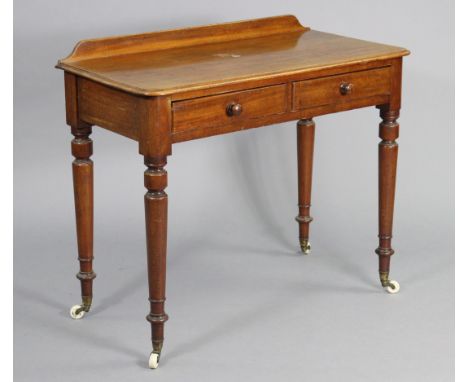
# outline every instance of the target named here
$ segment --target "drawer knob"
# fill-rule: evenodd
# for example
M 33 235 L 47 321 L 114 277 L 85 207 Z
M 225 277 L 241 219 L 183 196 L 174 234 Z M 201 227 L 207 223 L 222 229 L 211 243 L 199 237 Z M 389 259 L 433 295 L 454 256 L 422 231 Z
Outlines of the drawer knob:
M 227 105 L 226 112 L 228 116 L 237 116 L 241 114 L 243 109 L 241 104 L 237 103 L 231 103 Z
M 352 92 L 353 84 L 349 83 L 342 83 L 340 86 L 340 92 L 342 95 L 346 95 Z

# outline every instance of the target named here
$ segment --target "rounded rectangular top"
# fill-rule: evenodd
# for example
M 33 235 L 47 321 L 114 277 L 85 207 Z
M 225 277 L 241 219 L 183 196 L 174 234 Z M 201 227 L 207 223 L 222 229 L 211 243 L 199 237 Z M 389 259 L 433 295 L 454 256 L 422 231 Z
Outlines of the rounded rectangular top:
M 131 93 L 149 96 L 163 95 L 239 82 L 251 79 L 260 79 L 342 65 L 400 57 L 410 53 L 406 49 L 312 30 L 302 26 L 294 16 L 280 16 L 261 19 L 175 30 L 81 41 L 68 57 L 58 62 L 57 67 L 64 70 Z

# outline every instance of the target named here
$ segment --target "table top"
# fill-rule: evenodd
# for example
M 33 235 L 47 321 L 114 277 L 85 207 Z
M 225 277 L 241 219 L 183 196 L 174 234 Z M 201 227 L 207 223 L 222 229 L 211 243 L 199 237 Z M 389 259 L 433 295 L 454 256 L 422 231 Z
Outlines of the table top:
M 150 96 L 165 95 L 180 92 L 201 89 L 253 79 L 260 79 L 357 63 L 394 58 L 408 55 L 409 51 L 403 48 L 370 42 L 312 30 L 302 26 L 294 16 L 279 16 L 268 18 L 159 32 L 80 41 L 68 57 L 58 62 L 57 67 L 64 70 L 131 93 Z

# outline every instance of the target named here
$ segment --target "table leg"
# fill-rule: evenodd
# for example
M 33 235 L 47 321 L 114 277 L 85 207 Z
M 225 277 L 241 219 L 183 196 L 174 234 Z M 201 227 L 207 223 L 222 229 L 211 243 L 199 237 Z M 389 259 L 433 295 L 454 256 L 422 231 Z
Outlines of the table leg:
M 80 270 L 76 277 L 80 280 L 81 286 L 82 304 L 73 306 L 70 311 L 71 317 L 75 319 L 81 319 L 86 312 L 89 312 L 92 301 L 92 295 L 93 280 L 96 276 L 93 270 L 92 262 L 93 260 L 93 163 L 90 157 L 92 154 L 92 140 L 88 137 L 91 133 L 91 126 L 85 125 L 78 128 L 72 127 L 72 133 L 75 137 L 72 141 L 71 146 L 72 154 L 75 158 L 72 165 L 73 171 L 74 197 L 75 203 L 76 225 L 78 252 L 78 258 L 80 265 Z
M 399 134 L 399 126 L 397 119 L 399 116 L 399 110 L 389 110 L 384 106 L 380 111 L 380 115 L 383 121 L 379 124 L 379 136 L 382 140 L 379 144 L 379 246 L 375 251 L 379 257 L 379 273 L 382 286 L 390 293 L 397 293 L 400 289 L 398 282 L 389 279 L 390 259 L 394 252 L 391 245 L 394 203 L 395 193 L 398 146 L 396 140 Z
M 304 254 L 309 254 L 311 246 L 309 240 L 309 223 L 313 220 L 310 214 L 311 188 L 312 180 L 313 157 L 315 128 L 315 123 L 312 119 L 302 119 L 297 122 L 297 146 L 298 168 L 298 201 L 299 215 L 295 218 L 299 225 L 299 240 L 301 249 Z
M 145 207 L 147 250 L 148 278 L 149 290 L 150 312 L 147 316 L 147 320 L 151 323 L 153 351 L 150 356 L 149 363 L 149 367 L 154 369 L 158 366 L 164 339 L 164 323 L 169 319 L 164 310 L 165 297 L 166 265 L 167 223 L 168 197 L 164 190 L 167 186 L 167 173 L 164 168 L 166 164 L 166 157 L 153 158 L 145 157 L 145 165 L 148 167 L 144 175 L 144 181 L 147 192 L 145 196 Z

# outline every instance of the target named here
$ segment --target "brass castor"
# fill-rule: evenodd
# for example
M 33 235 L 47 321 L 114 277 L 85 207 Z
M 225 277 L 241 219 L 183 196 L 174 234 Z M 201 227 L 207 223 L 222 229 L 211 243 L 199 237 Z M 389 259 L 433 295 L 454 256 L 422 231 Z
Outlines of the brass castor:
M 391 294 L 395 294 L 399 292 L 400 288 L 400 286 L 398 282 L 394 280 L 390 280 L 387 272 L 384 272 L 380 273 L 380 278 L 382 286 L 387 292 Z
M 158 352 L 153 351 L 150 355 L 148 363 L 150 369 L 155 369 L 157 368 L 159 363 L 160 355 Z
M 400 286 L 398 282 L 394 280 L 389 280 L 387 286 L 385 286 L 385 289 L 388 293 L 393 294 L 398 293 L 400 289 Z
M 302 250 L 303 254 L 310 254 L 311 250 L 311 246 L 309 241 L 307 240 L 302 240 L 301 238 L 300 242 L 301 252 Z
M 85 312 L 85 310 L 83 306 L 81 305 L 73 305 L 70 310 L 70 317 L 76 320 L 80 319 L 84 316 Z
M 91 298 L 87 297 L 83 297 L 83 303 L 80 305 L 76 305 L 72 306 L 70 310 L 70 317 L 76 320 L 81 319 L 85 314 L 85 313 L 89 312 L 91 305 Z

